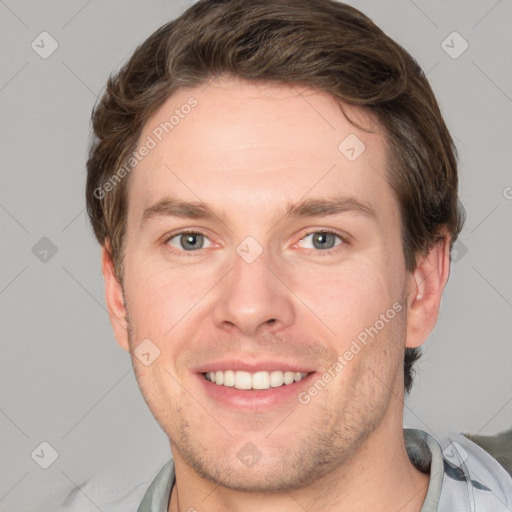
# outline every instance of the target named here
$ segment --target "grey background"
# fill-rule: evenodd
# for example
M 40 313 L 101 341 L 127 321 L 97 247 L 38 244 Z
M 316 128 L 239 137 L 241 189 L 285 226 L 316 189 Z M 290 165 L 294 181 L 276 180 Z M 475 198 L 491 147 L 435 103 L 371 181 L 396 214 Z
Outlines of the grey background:
M 86 219 L 84 198 L 85 164 L 91 109 L 107 78 L 151 32 L 183 11 L 191 2 L 157 1 L 28 1 L 0 0 L 0 34 L 3 51 L 0 72 L 2 183 L 0 191 L 1 251 L 0 300 L 2 331 L 0 424 L 1 436 L 0 511 L 56 510 L 61 497 L 72 489 L 78 504 L 65 510 L 111 510 L 103 493 L 121 494 L 141 482 L 136 499 L 170 455 L 168 441 L 144 403 L 136 383 L 128 356 L 115 342 L 105 308 L 99 249 Z M 447 1 L 398 0 L 391 2 L 374 1 L 348 2 L 362 10 L 416 58 L 427 74 L 460 152 L 460 194 L 468 215 L 443 300 L 439 322 L 426 344 L 411 397 L 406 401 L 404 425 L 420 428 L 441 439 L 448 431 L 467 431 L 493 434 L 512 426 L 512 291 L 511 252 L 512 187 L 511 163 L 512 63 L 511 0 Z M 55 53 L 43 60 L 30 45 L 45 30 L 59 43 Z M 457 59 L 447 54 L 441 43 L 455 30 L 470 44 Z M 30 456 L 44 440 L 56 450 L 59 458 L 46 470 L 33 460 L 51 456 L 48 448 L 40 458 Z M 452 52 L 461 49 L 461 39 L 447 39 Z M 111 475 L 119 482 L 118 487 L 108 483 Z M 99 480 L 106 488 L 94 487 Z

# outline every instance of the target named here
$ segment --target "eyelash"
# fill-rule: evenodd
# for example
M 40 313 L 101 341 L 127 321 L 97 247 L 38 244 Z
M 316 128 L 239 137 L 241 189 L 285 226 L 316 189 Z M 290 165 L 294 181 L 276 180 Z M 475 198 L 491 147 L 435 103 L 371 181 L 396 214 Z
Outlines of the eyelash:
M 306 237 L 312 234 L 316 234 L 320 233 L 325 234 L 333 234 L 341 240 L 341 243 L 334 247 L 326 250 L 308 249 L 309 251 L 313 251 L 314 254 L 321 256 L 331 256 L 337 254 L 346 247 L 349 243 L 346 236 L 335 230 L 329 230 L 315 229 L 317 230 L 306 231 L 294 245 L 296 245 Z M 201 249 L 193 251 L 178 250 L 169 246 L 168 244 L 171 239 L 188 234 L 199 234 L 208 238 L 205 234 L 200 231 L 194 230 L 184 230 L 164 236 L 163 244 L 167 246 L 172 254 L 177 254 L 181 255 L 192 256 L 201 251 Z

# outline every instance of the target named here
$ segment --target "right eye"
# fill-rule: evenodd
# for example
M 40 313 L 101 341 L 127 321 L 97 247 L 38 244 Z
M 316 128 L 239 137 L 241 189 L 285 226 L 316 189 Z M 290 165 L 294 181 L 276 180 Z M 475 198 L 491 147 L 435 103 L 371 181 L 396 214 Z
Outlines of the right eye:
M 209 248 L 211 244 L 205 235 L 201 233 L 193 231 L 183 231 L 174 234 L 165 240 L 165 244 L 181 252 L 194 252 L 207 247 L 203 247 L 206 239 L 210 243 Z

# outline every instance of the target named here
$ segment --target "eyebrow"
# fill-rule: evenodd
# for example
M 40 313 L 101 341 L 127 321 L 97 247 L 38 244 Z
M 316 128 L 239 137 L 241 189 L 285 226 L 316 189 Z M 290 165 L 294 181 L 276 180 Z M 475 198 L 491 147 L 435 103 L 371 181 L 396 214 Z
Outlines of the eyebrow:
M 317 198 L 300 201 L 299 203 L 287 205 L 281 218 L 323 217 L 349 213 L 358 214 L 377 222 L 377 215 L 373 207 L 353 197 L 340 196 L 329 199 Z M 141 228 L 145 226 L 151 219 L 161 217 L 172 217 L 188 219 L 204 219 L 223 218 L 222 214 L 204 202 L 188 202 L 166 197 L 144 210 L 141 220 Z

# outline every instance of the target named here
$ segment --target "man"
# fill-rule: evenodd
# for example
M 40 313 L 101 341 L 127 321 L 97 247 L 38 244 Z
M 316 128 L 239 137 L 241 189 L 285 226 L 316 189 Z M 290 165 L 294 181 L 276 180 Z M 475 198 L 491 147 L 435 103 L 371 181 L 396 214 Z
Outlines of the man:
M 406 512 L 445 510 L 509 510 L 512 505 L 512 480 L 496 460 L 460 435 L 444 456 L 437 441 L 423 431 L 403 428 L 403 398 L 411 390 L 413 365 L 436 322 L 442 293 L 450 271 L 450 251 L 464 223 L 464 211 L 458 199 L 456 150 L 426 78 L 414 60 L 357 9 L 329 0 L 298 1 L 203 0 L 149 37 L 113 79 L 92 115 L 95 135 L 88 162 L 87 205 L 94 231 L 102 247 L 107 303 L 117 341 L 131 356 L 139 388 L 154 417 L 168 436 L 173 456 L 148 489 L 138 511 L 400 510 Z

